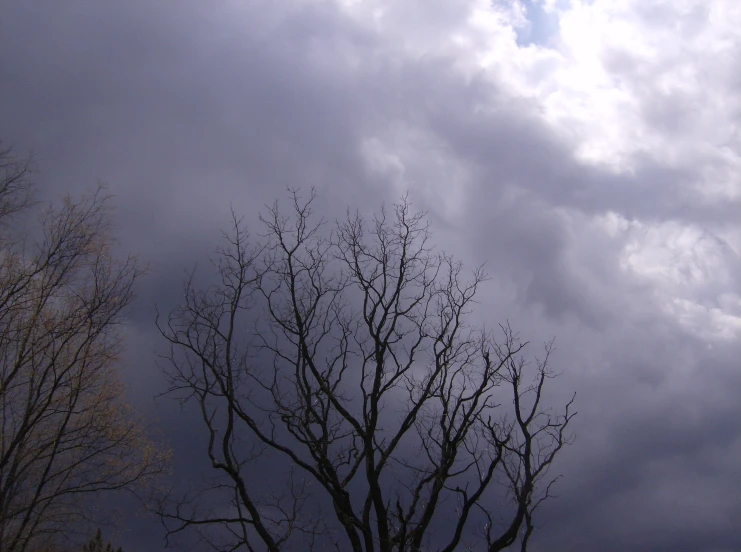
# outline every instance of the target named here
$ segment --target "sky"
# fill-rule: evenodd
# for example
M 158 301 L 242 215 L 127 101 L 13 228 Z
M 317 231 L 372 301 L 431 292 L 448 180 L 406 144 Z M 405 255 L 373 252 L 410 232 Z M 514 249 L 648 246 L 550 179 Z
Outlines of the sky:
M 204 465 L 193 451 L 190 414 L 154 396 L 165 388 L 154 354 L 162 348 L 154 326 L 154 304 L 165 310 L 174 306 L 185 271 L 215 250 L 232 208 L 256 225 L 258 211 L 296 185 L 317 190 L 317 209 L 331 220 L 350 207 L 371 211 L 408 193 L 414 207 L 428 212 L 436 243 L 472 267 L 485 261 L 491 279 L 480 292 L 476 317 L 490 325 L 506 320 L 534 344 L 556 338 L 555 366 L 562 373 L 550 390 L 555 405 L 576 390 L 575 443 L 560 456 L 558 494 L 541 512 L 533 550 L 554 552 L 611 551 L 737 552 L 741 547 L 741 39 L 741 4 L 736 0 L 284 0 L 141 0 L 113 1 L 3 0 L 0 4 L 0 138 L 21 153 L 34 152 L 39 197 L 50 200 L 106 183 L 114 196 L 120 250 L 135 253 L 151 265 L 126 331 L 129 345 L 124 377 L 131 403 L 158 420 L 176 458 L 175 478 Z M 124 549 L 152 552 L 164 549 L 158 525 L 136 518 L 119 537 Z

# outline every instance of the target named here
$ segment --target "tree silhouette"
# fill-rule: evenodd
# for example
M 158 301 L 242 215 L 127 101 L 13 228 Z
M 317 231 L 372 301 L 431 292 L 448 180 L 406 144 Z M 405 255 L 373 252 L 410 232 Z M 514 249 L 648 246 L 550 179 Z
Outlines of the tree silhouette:
M 82 552 L 123 552 L 123 549 L 120 547 L 116 549 L 113 548 L 110 542 L 105 545 L 102 538 L 102 534 L 100 529 L 98 529 L 95 537 L 92 538 L 88 543 L 83 546 Z
M 0 153 L 0 374 L 0 551 L 6 552 L 51 549 L 77 532 L 83 531 L 96 515 L 93 498 L 103 492 L 134 488 L 136 484 L 145 483 L 162 471 L 166 455 L 151 442 L 141 421 L 122 400 L 123 390 L 117 376 L 122 342 L 120 328 L 142 270 L 133 257 L 118 260 L 113 256 L 108 200 L 101 190 L 77 200 L 67 197 L 58 205 L 45 209 L 36 234 L 21 233 L 6 223 L 10 217 L 25 215 L 32 206 L 27 162 L 17 161 L 7 148 Z
M 221 550 L 350 550 L 354 552 L 502 550 L 518 542 L 526 551 L 536 510 L 550 495 L 555 478 L 547 474 L 557 454 L 569 440 L 566 429 L 573 416 L 571 398 L 559 413 L 543 406 L 545 383 L 555 375 L 549 364 L 553 344 L 547 344 L 542 359 L 526 358 L 526 345 L 506 323 L 494 334 L 469 324 L 475 295 L 487 277 L 481 268 L 466 276 L 460 262 L 434 249 L 424 214 L 414 213 L 406 199 L 368 221 L 351 212 L 333 228 L 312 216 L 313 193 L 307 202 L 293 191 L 291 215 L 284 215 L 276 204 L 262 217 L 264 241 L 253 244 L 238 217 L 216 261 L 218 283 L 200 290 L 192 273 L 186 284 L 183 304 L 157 325 L 170 346 L 167 369 L 172 393 L 199 408 L 207 434 L 207 456 L 219 477 L 194 500 L 161 505 L 160 512 L 171 534 L 193 527 L 213 548 Z M 267 468 L 275 473 L 267 491 Z

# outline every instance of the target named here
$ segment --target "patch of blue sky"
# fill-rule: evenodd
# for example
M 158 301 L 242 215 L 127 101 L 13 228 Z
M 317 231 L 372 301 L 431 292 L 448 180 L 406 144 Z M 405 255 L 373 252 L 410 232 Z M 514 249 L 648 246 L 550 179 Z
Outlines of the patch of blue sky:
M 550 44 L 550 38 L 558 32 L 559 19 L 558 10 L 551 9 L 546 9 L 545 4 L 545 0 L 518 0 L 524 9 L 524 14 L 527 20 L 525 25 L 515 27 L 516 36 L 518 45 L 522 47 L 530 45 L 546 46 Z M 556 1 L 556 6 L 560 7 L 561 4 L 568 4 L 568 2 Z

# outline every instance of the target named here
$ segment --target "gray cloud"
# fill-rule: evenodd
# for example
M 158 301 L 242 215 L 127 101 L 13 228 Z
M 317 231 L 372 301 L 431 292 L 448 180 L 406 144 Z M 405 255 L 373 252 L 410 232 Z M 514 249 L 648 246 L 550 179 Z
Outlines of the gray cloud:
M 232 207 L 257 231 L 255 213 L 291 186 L 317 187 L 321 212 L 332 221 L 348 206 L 368 211 L 408 190 L 415 205 L 429 211 L 437 241 L 472 265 L 485 261 L 492 278 L 482 295 L 479 317 L 490 325 L 507 319 L 535 344 L 557 335 L 557 362 L 564 375 L 553 386 L 553 401 L 578 391 L 577 441 L 561 462 L 560 498 L 545 508 L 535 550 L 727 550 L 739 548 L 741 425 L 738 421 L 739 335 L 728 318 L 719 318 L 734 338 L 708 337 L 713 316 L 740 314 L 720 305 L 720 296 L 738 297 L 741 265 L 726 230 L 738 231 L 738 202 L 698 192 L 697 183 L 714 170 L 739 176 L 727 160 L 705 150 L 671 161 L 658 150 L 631 154 L 632 172 L 578 159 L 576 142 L 544 119 L 539 98 L 522 94 L 504 78 L 461 73 L 459 53 L 430 50 L 422 56 L 392 33 L 359 24 L 332 3 L 143 2 L 105 3 L 10 1 L 0 14 L 0 125 L 3 140 L 37 151 L 41 196 L 51 197 L 106 181 L 115 195 L 121 248 L 141 254 L 153 266 L 132 321 L 127 378 L 135 404 L 158 415 L 178 457 L 176 478 L 203 464 L 190 440 L 192 423 L 172 402 L 150 403 L 164 385 L 152 358 L 159 345 L 152 325 L 154 302 L 167 310 L 177 299 L 184 270 L 209 257 Z M 626 246 L 670 224 L 703 231 L 718 250 L 718 271 L 683 295 L 655 275 L 626 269 Z M 702 135 L 711 120 L 691 92 L 658 95 L 639 58 L 611 51 L 604 66 L 626 82 L 645 123 L 672 145 Z M 409 28 L 410 40 L 427 45 L 466 25 L 467 3 L 397 2 L 386 17 L 389 29 Z M 161 532 L 151 527 L 126 534 L 124 545 L 141 550 L 161 550 Z M 738 44 L 716 69 L 727 95 L 738 94 L 741 83 L 728 70 L 739 53 Z M 670 20 L 649 10 L 639 15 L 643 25 L 660 27 Z M 600 224 L 605 216 L 619 217 L 625 228 L 610 236 Z M 699 18 L 689 15 L 676 24 L 692 37 Z M 695 301 L 709 310 L 683 310 L 675 300 Z M 708 144 L 725 140 L 738 156 L 736 137 L 708 137 Z M 727 111 L 737 130 L 739 112 L 729 101 Z

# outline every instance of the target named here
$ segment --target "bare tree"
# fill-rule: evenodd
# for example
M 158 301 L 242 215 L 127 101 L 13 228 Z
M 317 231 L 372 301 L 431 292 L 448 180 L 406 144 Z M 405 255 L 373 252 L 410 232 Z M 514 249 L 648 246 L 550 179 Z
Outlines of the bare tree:
M 95 518 L 93 497 L 104 491 L 128 488 L 162 471 L 164 456 L 150 442 L 142 423 L 122 400 L 123 389 L 116 375 L 122 343 L 119 327 L 142 271 L 132 257 L 119 261 L 112 257 L 107 197 L 100 191 L 76 201 L 66 197 L 59 207 L 49 207 L 42 216 L 41 229 L 37 238 L 19 236 L 3 241 L 0 253 L 0 487 L 0 549 L 4 552 L 50 549 L 71 535 L 78 523 Z M 4 170 L 0 184 L 0 218 L 28 207 L 30 194 L 25 164 L 6 157 L 0 163 Z
M 283 550 L 292 548 L 370 551 L 474 550 L 499 551 L 518 543 L 524 552 L 534 528 L 533 513 L 550 494 L 554 478 L 547 473 L 556 455 L 569 440 L 566 429 L 573 416 L 571 399 L 558 414 L 543 406 L 544 385 L 554 375 L 548 365 L 552 344 L 547 345 L 543 359 L 530 363 L 523 354 L 527 345 L 506 325 L 499 327 L 500 338 L 466 323 L 477 291 L 486 278 L 481 268 L 466 276 L 460 263 L 433 248 L 424 214 L 414 214 L 407 199 L 368 222 L 350 213 L 332 228 L 313 218 L 310 204 L 293 191 L 291 216 L 283 216 L 276 203 L 261 219 L 266 231 L 263 243 L 252 246 L 242 221 L 234 217 L 234 229 L 215 263 L 220 278 L 214 286 L 198 290 L 193 273 L 186 284 L 183 304 L 157 325 L 170 344 L 167 369 L 173 393 L 198 405 L 207 430 L 207 454 L 219 477 L 213 488 L 226 492 L 227 502 L 199 510 L 192 502 L 163 505 L 160 514 L 171 533 L 195 527 L 218 550 Z M 265 490 L 265 461 L 278 470 L 287 465 L 304 476 L 288 478 L 283 494 Z
M 16 157 L 11 147 L 4 147 L 0 140 L 0 222 L 5 222 L 9 216 L 31 205 L 32 199 L 32 189 L 30 177 L 32 162 L 31 157 L 23 158 Z

